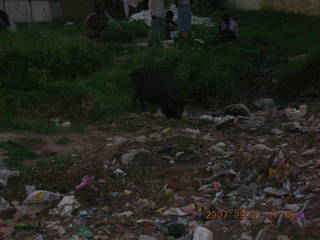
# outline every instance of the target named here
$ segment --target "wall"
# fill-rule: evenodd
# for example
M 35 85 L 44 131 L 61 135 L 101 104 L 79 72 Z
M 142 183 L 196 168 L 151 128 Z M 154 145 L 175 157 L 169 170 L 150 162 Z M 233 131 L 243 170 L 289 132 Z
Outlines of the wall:
M 263 9 L 263 8 L 289 12 L 295 13 L 299 13 L 307 15 L 320 16 L 320 0 L 227 0 L 227 2 L 228 6 L 233 7 L 239 9 L 252 10 L 256 10 Z
M 80 0 L 82 1 L 76 0 L 60 0 L 61 4 L 62 11 L 65 18 L 79 18 L 83 19 L 87 17 L 94 9 L 95 0 Z
M 51 21 L 51 12 L 50 5 L 48 1 L 35 0 L 28 1 L 30 0 L 0 0 L 1 1 L 0 8 L 6 11 L 10 17 L 14 22 L 47 22 Z

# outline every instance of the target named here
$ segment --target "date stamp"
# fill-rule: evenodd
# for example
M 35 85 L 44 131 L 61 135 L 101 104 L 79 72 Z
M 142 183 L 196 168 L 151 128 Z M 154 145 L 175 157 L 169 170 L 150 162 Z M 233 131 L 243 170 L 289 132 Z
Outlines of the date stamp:
M 272 219 L 276 219 L 281 216 L 284 218 L 289 219 L 293 219 L 296 217 L 296 213 L 292 211 L 276 211 L 278 210 L 273 211 L 263 212 L 256 210 L 216 210 L 212 211 L 207 211 L 206 219 L 210 220 L 217 219 L 225 219 L 229 218 L 234 219 L 242 219 L 248 217 L 246 218 L 253 219 L 257 219 L 263 216 L 267 217 L 272 220 Z

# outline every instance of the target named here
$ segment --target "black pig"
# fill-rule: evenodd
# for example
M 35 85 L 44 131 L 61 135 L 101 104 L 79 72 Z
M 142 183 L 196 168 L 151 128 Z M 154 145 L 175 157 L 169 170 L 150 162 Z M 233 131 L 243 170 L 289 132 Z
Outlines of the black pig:
M 131 74 L 131 78 L 133 82 L 134 86 L 134 97 L 133 101 L 134 109 L 136 106 L 136 101 L 139 100 L 144 110 L 145 108 L 144 101 L 160 106 L 163 112 L 167 118 L 174 118 L 178 119 L 181 118 L 184 108 L 186 104 L 186 100 L 182 97 L 181 93 L 177 87 L 170 79 L 166 74 L 149 67 L 143 67 L 133 71 Z

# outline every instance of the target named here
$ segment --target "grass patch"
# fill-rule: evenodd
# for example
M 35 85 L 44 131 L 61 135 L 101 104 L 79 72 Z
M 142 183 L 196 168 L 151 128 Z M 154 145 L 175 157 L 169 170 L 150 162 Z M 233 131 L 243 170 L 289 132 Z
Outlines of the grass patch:
M 72 164 L 72 157 L 68 155 L 64 155 L 66 156 L 58 156 L 50 158 L 47 158 L 41 159 L 37 161 L 36 166 L 39 169 L 46 169 L 63 170 Z
M 64 138 L 60 138 L 55 141 L 57 144 L 63 145 L 67 144 L 71 142 L 71 139 L 67 137 L 62 137 Z
M 317 30 L 320 24 L 317 18 L 308 17 L 300 15 L 271 11 L 227 11 L 240 25 L 240 38 L 231 45 L 226 44 L 217 46 L 213 46 L 208 43 L 218 31 L 218 26 L 213 27 L 193 26 L 194 38 L 204 39 L 204 44 L 195 41 L 183 42 L 174 49 L 152 49 L 140 47 L 131 47 L 127 58 L 117 61 L 111 59 L 124 53 L 121 42 L 131 42 L 138 38 L 145 38 L 149 28 L 140 22 L 119 21 L 123 29 L 119 29 L 111 22 L 103 33 L 107 43 L 96 44 L 85 40 L 84 24 L 79 21 L 70 26 L 65 26 L 61 23 L 37 24 L 22 24 L 16 34 L 1 33 L 0 43 L 2 47 L 0 51 L 0 115 L 9 117 L 0 117 L 0 130 L 28 130 L 40 132 L 49 132 L 49 125 L 34 124 L 30 121 L 17 116 L 31 116 L 39 118 L 59 117 L 71 120 L 84 118 L 84 122 L 119 118 L 123 113 L 132 112 L 132 85 L 128 74 L 134 69 L 146 65 L 155 67 L 169 74 L 178 84 L 185 94 L 193 97 L 195 103 L 206 104 L 220 102 L 226 104 L 261 95 L 256 88 L 264 88 L 269 90 L 266 95 L 270 94 L 274 89 L 265 83 L 274 78 L 279 80 L 279 86 L 290 86 L 294 89 L 300 89 L 309 84 L 318 86 L 316 80 L 320 51 L 320 34 Z M 287 64 L 287 61 L 273 62 L 267 58 L 275 56 L 283 59 L 300 54 L 306 54 L 310 60 Z M 257 68 L 270 68 L 274 70 L 273 75 L 266 77 L 257 72 Z M 214 11 L 218 14 L 213 19 L 218 23 L 225 11 Z M 153 111 L 154 106 L 149 105 L 148 109 Z M 308 81 L 299 81 L 299 79 L 308 79 Z M 211 11 L 212 7 L 205 7 Z
M 0 148 L 1 148 L 8 153 L 7 154 L 8 158 L 5 160 L 10 168 L 15 168 L 21 170 L 25 169 L 24 168 L 23 164 L 25 160 L 32 160 L 37 158 L 40 156 L 34 151 L 29 149 L 22 144 L 17 142 L 12 141 L 8 141 L 6 142 L 0 142 Z

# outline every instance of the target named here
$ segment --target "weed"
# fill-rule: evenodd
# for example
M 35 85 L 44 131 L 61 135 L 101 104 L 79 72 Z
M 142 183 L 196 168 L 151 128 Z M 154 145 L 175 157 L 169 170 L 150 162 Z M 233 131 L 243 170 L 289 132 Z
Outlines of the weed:
M 60 138 L 55 141 L 57 144 L 61 144 L 62 145 L 70 143 L 71 140 L 69 139 L 71 138 L 65 137 L 61 138 Z

